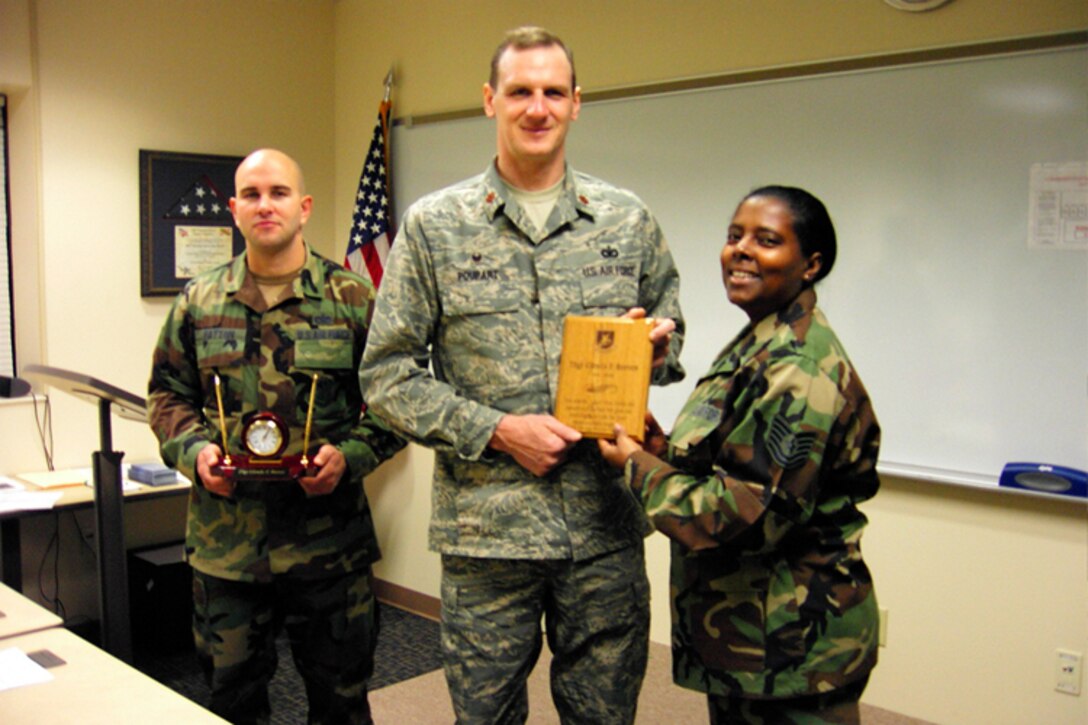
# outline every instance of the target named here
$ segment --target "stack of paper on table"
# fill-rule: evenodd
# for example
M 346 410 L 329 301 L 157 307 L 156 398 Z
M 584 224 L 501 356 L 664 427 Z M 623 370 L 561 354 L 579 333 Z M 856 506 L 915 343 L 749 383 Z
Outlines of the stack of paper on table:
M 47 490 L 72 486 L 86 485 L 90 479 L 90 468 L 78 468 L 19 474 L 19 478 L 41 489 Z

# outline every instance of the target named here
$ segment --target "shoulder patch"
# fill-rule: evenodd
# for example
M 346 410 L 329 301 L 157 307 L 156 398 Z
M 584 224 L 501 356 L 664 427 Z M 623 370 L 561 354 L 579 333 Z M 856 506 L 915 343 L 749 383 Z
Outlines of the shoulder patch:
M 772 422 L 766 440 L 767 450 L 772 459 L 784 469 L 796 468 L 804 464 L 816 440 L 816 434 L 812 432 L 797 432 L 784 415 L 779 414 Z

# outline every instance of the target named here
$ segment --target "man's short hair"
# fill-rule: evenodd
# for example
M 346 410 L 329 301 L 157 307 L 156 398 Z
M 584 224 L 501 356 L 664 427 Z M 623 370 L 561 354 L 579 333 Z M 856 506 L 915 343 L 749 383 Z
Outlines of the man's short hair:
M 573 53 L 558 36 L 543 28 L 536 26 L 523 26 L 507 32 L 502 42 L 495 51 L 491 60 L 489 82 L 492 89 L 496 88 L 498 80 L 498 64 L 505 51 L 510 48 L 518 50 L 524 50 L 541 47 L 558 46 L 563 50 L 571 66 L 571 90 L 577 87 L 575 74 Z

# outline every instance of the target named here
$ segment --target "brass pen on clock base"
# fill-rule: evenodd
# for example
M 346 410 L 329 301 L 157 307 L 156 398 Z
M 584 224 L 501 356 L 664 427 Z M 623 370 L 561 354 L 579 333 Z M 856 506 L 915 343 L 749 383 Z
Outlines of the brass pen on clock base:
M 318 378 L 318 373 L 313 373 L 307 415 L 304 432 L 304 440 L 303 451 L 301 461 L 303 467 L 308 467 L 308 462 L 307 452 L 309 448 L 309 443 L 311 430 L 312 418 L 316 389 Z
M 228 440 L 225 422 L 225 417 L 222 399 L 220 378 L 217 372 L 214 376 L 214 382 L 216 394 L 224 459 L 223 458 L 224 465 L 229 467 L 231 464 L 231 459 L 227 442 Z

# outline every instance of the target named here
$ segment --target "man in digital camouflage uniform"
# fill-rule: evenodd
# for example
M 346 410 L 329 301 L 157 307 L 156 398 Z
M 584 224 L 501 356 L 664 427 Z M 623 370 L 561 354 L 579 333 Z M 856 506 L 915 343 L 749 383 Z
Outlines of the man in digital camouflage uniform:
M 194 573 L 194 633 L 199 657 L 211 684 L 211 710 L 234 722 L 267 722 L 270 715 L 267 687 L 276 667 L 275 637 L 285 625 L 297 666 L 307 688 L 312 723 L 370 723 L 367 690 L 377 633 L 377 608 L 372 592 L 371 564 L 380 557 L 362 478 L 403 446 L 403 441 L 364 409 L 356 375 L 372 310 L 373 288 L 367 281 L 316 254 L 302 238 L 312 205 L 296 161 L 276 150 L 255 151 L 239 165 L 231 211 L 246 241 L 246 251 L 227 264 L 192 279 L 174 302 L 155 350 L 149 390 L 149 421 L 161 444 L 163 459 L 192 479 L 185 549 Z M 285 455 L 301 455 L 313 385 L 313 415 L 307 455 L 315 468 L 294 479 L 259 481 L 220 475 L 225 453 L 243 454 L 240 431 L 253 414 L 268 411 L 278 415 L 290 429 Z M 228 452 L 221 448 L 218 397 L 222 398 Z
M 649 608 L 642 542 L 650 528 L 637 499 L 600 457 L 595 444 L 552 416 L 565 315 L 653 316 L 654 382 L 662 384 L 683 378 L 678 359 L 682 336 L 677 272 L 656 220 L 636 196 L 566 167 L 564 137 L 581 106 L 571 55 L 558 38 L 537 27 L 513 30 L 496 52 L 483 92 L 485 113 L 496 120 L 498 156 L 485 173 L 422 199 L 408 210 L 389 259 L 361 372 L 362 387 L 372 408 L 402 434 L 437 450 L 429 544 L 442 554 L 442 647 L 447 681 L 459 723 L 519 723 L 527 718 L 526 680 L 540 652 L 542 615 L 552 656 L 551 683 L 556 706 L 564 723 L 629 723 L 633 720 L 647 656 Z

